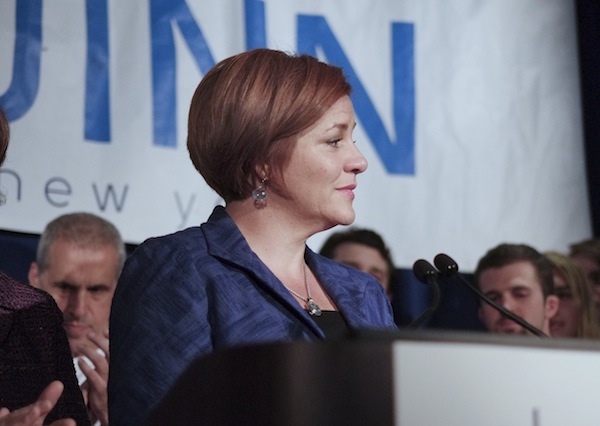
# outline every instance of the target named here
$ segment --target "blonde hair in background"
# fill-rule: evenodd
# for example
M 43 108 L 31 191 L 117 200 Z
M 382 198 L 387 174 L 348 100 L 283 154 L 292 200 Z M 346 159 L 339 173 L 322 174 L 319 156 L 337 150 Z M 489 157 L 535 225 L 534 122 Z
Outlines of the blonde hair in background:
M 551 263 L 558 275 L 562 276 L 570 290 L 574 301 L 580 309 L 581 313 L 578 328 L 578 337 L 591 339 L 600 338 L 600 326 L 597 319 L 596 308 L 594 303 L 591 285 L 588 281 L 583 272 L 568 256 L 555 252 L 548 252 L 544 254 Z

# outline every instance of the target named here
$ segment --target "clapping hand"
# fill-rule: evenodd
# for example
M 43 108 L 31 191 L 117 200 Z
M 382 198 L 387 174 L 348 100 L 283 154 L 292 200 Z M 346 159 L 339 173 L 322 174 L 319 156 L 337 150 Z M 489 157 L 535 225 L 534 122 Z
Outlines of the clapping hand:
M 52 381 L 42 392 L 36 402 L 11 412 L 6 407 L 0 408 L 0 426 L 42 426 L 47 415 L 54 407 L 63 391 L 64 385 L 59 381 Z M 76 426 L 75 420 L 71 419 L 61 419 L 52 423 L 50 426 Z
M 82 391 L 89 413 L 93 425 L 97 420 L 104 426 L 108 426 L 108 405 L 107 388 L 109 365 L 109 347 L 108 330 L 105 330 L 101 336 L 91 332 L 88 337 L 91 344 L 80 347 L 81 354 L 85 355 L 94 366 L 92 368 L 83 358 L 78 361 L 79 366 L 87 379 L 81 386 Z

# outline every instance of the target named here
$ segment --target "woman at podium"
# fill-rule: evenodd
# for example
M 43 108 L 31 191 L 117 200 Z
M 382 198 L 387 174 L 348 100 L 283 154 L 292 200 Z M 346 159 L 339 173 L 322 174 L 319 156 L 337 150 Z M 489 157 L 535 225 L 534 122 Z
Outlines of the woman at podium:
M 391 306 L 380 284 L 369 275 L 317 255 L 305 245 L 310 236 L 335 226 L 351 224 L 356 216 L 352 207 L 359 176 L 368 167 L 352 136 L 356 121 L 350 94 L 351 88 L 340 69 L 305 55 L 292 55 L 268 49 L 255 49 L 223 60 L 205 75 L 192 98 L 188 123 L 188 149 L 192 162 L 207 184 L 223 198 L 224 206 L 216 206 L 207 221 L 199 226 L 143 242 L 127 261 L 114 296 L 110 327 L 109 411 L 111 424 L 142 425 L 144 420 L 190 363 L 199 357 L 224 348 L 270 342 L 300 340 L 308 341 L 339 337 L 356 328 L 395 328 Z

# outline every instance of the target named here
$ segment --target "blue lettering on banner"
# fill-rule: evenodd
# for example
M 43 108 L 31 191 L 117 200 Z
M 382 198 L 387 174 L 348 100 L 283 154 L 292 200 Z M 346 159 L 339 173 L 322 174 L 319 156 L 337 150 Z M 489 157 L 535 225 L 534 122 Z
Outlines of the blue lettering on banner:
M 316 16 L 298 15 L 298 51 L 317 57 L 317 47 L 321 47 L 328 61 L 342 68 L 353 88 L 352 98 L 357 114 L 387 171 L 392 174 L 414 175 L 415 171 L 414 151 L 415 117 L 414 60 L 414 25 L 405 23 L 393 23 L 392 28 L 392 37 L 394 109 L 393 113 L 396 132 L 396 141 L 392 140 L 386 131 L 382 121 L 364 87 L 324 17 Z
M 86 84 L 84 133 L 86 140 L 108 143 L 111 139 L 110 122 L 110 104 L 109 95 L 110 91 L 109 62 L 109 42 L 108 19 L 108 9 L 107 0 L 86 0 L 87 37 Z
M 264 0 L 245 0 L 244 4 L 245 8 L 245 23 L 246 45 L 247 50 L 252 50 L 256 48 L 261 48 L 266 46 L 266 28 L 265 15 Z
M 150 0 L 152 52 L 153 110 L 154 134 L 154 145 L 173 147 L 177 147 L 176 120 L 176 68 L 175 47 L 172 23 L 177 24 L 201 72 L 205 73 L 215 65 L 215 61 L 200 27 L 196 23 L 185 0 Z
M 415 175 L 415 88 L 414 65 L 414 23 L 391 23 L 392 82 L 393 86 L 393 119 L 395 138 L 388 133 L 372 101 L 324 16 L 298 15 L 297 51 L 317 56 L 317 47 L 324 52 L 327 61 L 342 68 L 353 87 L 352 97 L 357 115 L 385 168 L 391 174 Z M 149 0 L 150 12 L 152 69 L 153 145 L 165 147 L 177 147 L 176 51 L 173 31 L 176 24 L 201 73 L 205 73 L 216 64 L 203 32 L 194 18 L 185 0 Z M 109 143 L 111 139 L 108 0 L 86 0 L 86 9 L 88 46 L 87 50 L 84 131 L 86 140 Z M 11 121 L 24 116 L 34 103 L 39 87 L 41 41 L 42 0 L 16 0 L 16 34 L 12 81 L 6 92 L 0 98 L 0 102 Z M 245 0 L 246 49 L 266 47 L 265 3 L 261 0 Z
M 14 58 L 11 82 L 6 92 L 0 96 L 0 103 L 10 121 L 16 120 L 25 115 L 32 106 L 38 93 L 40 76 L 40 59 L 42 36 L 42 0 L 16 0 L 16 18 Z

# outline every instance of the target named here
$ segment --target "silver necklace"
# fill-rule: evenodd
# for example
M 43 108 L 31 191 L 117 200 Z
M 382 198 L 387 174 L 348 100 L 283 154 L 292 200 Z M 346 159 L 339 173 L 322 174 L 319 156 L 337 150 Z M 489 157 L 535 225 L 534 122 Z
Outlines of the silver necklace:
M 285 288 L 291 293 L 306 303 L 306 309 L 308 313 L 312 316 L 320 316 L 322 313 L 322 311 L 318 305 L 314 301 L 311 296 L 308 281 L 306 270 L 306 264 L 304 264 L 304 277 L 305 285 L 307 292 L 307 297 L 305 297 L 293 290 L 284 285 Z

